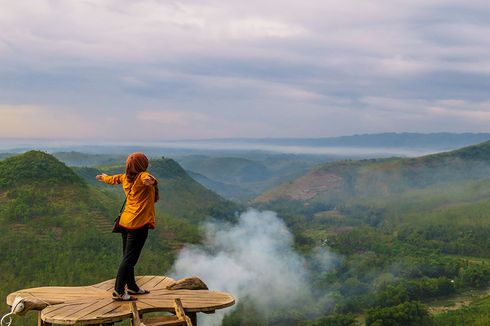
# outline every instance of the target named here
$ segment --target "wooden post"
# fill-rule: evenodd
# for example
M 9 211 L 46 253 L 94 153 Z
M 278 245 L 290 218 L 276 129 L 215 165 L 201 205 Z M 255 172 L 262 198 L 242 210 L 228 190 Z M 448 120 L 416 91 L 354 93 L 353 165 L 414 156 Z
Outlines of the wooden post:
M 41 311 L 39 311 L 38 314 L 38 326 L 50 326 L 53 324 L 45 322 L 41 319 Z
M 136 302 L 133 301 L 129 303 L 130 305 L 130 309 L 132 313 L 132 318 L 131 325 L 134 326 L 138 326 L 143 325 L 141 321 L 139 313 Z
M 193 326 L 197 326 L 197 313 L 195 312 L 189 312 L 185 314 L 191 319 L 191 321 Z

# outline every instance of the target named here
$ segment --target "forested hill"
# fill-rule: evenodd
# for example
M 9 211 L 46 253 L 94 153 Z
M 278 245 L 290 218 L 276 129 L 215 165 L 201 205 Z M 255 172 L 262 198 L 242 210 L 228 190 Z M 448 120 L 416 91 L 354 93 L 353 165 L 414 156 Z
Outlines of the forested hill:
M 6 159 L 0 162 L 0 189 L 6 189 L 15 186 L 28 184 L 35 185 L 50 184 L 50 183 L 58 185 L 65 184 L 75 184 L 82 185 L 83 181 L 69 168 L 64 164 L 52 156 L 46 153 L 38 151 L 30 151 L 20 155 L 14 156 Z
M 10 224 L 23 223 L 27 226 L 53 226 L 74 225 L 80 223 L 91 223 L 91 217 L 98 219 L 107 214 L 113 205 L 110 197 L 89 187 L 86 182 L 65 165 L 52 156 L 43 152 L 35 151 L 30 151 L 23 154 L 8 158 L 0 162 L 0 196 L 1 204 L 0 215 L 1 227 Z M 82 210 L 87 212 L 82 214 Z
M 331 202 L 352 198 L 367 197 L 395 194 L 444 184 L 464 182 L 488 178 L 490 174 L 490 141 L 453 151 L 414 158 L 393 158 L 335 162 L 317 166 L 301 177 L 268 191 L 257 197 L 256 202 L 268 202 L 281 199 L 289 199 L 310 202 L 318 201 Z
M 182 217 L 194 221 L 201 221 L 209 216 L 217 218 L 227 218 L 234 216 L 234 212 L 239 209 L 238 205 L 223 198 L 214 192 L 206 188 L 189 176 L 187 173 L 175 160 L 167 158 L 150 160 L 149 172 L 159 180 L 160 200 L 157 204 L 157 210 L 163 214 L 178 217 Z M 95 181 L 95 175 L 102 173 L 113 174 L 124 173 L 124 165 L 114 165 L 97 168 L 74 168 L 75 172 L 99 188 L 107 188 L 102 184 Z M 122 191 L 117 187 L 110 187 L 121 195 Z

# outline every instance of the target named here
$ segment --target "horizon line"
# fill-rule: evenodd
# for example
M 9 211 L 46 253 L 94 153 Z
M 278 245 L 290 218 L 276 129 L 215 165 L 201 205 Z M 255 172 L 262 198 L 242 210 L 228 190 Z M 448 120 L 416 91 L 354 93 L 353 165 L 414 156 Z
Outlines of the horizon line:
M 365 136 L 388 135 L 490 135 L 490 132 L 473 132 L 469 131 L 461 132 L 452 132 L 448 131 L 434 132 L 412 132 L 408 131 L 400 132 L 392 132 L 388 131 L 386 132 L 362 133 L 348 134 L 336 136 L 323 136 L 311 137 L 313 136 L 299 137 L 282 136 L 276 137 L 224 137 L 202 138 L 167 139 L 149 142 L 151 144 L 169 142 L 192 142 L 215 141 L 243 140 L 247 141 L 262 140 L 307 140 L 330 139 L 334 139 L 354 137 Z M 87 138 L 42 138 L 38 137 L 32 138 L 19 138 L 17 137 L 9 138 L 1 137 L 0 142 L 14 141 L 19 142 L 35 141 L 58 142 L 63 142 L 90 143 L 94 142 L 113 143 L 129 143 L 138 144 L 141 142 L 148 142 L 149 139 L 117 139 L 119 140 L 108 138 L 101 139 Z

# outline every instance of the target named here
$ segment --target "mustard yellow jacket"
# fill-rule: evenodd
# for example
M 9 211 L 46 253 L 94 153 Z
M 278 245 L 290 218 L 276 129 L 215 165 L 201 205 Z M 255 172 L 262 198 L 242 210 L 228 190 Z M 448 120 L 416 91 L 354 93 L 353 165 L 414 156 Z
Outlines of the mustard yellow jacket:
M 151 229 L 155 228 L 155 207 L 154 203 L 155 195 L 155 189 L 153 185 L 145 185 L 142 181 L 150 179 L 156 179 L 147 172 L 146 171 L 139 174 L 132 184 L 127 179 L 125 174 L 118 174 L 111 176 L 106 176 L 101 180 L 110 185 L 121 184 L 127 196 L 125 208 L 121 216 L 119 224 L 126 229 L 132 230 L 140 228 L 146 225 Z

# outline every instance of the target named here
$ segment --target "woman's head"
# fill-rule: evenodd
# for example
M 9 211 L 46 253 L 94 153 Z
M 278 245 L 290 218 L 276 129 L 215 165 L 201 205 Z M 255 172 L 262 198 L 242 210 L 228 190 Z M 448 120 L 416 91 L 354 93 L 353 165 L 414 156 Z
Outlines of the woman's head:
M 131 182 L 133 181 L 137 174 L 146 171 L 148 167 L 149 163 L 148 159 L 144 154 L 139 152 L 136 152 L 129 155 L 126 161 L 126 175 Z

